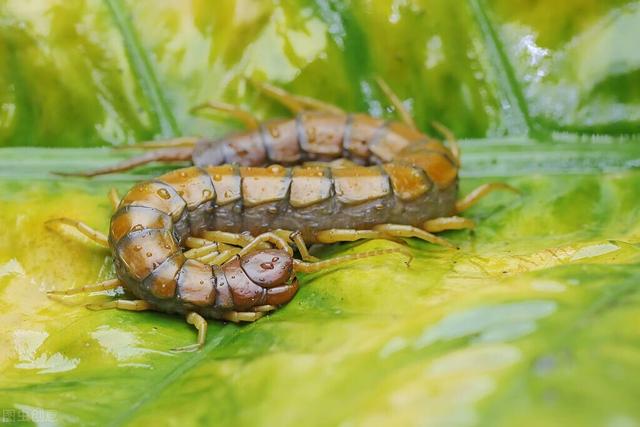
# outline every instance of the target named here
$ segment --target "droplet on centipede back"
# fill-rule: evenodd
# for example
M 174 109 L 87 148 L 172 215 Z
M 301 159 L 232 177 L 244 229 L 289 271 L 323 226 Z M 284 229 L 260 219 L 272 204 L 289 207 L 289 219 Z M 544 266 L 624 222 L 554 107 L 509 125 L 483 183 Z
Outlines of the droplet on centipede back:
M 179 176 L 183 178 L 187 177 L 187 176 L 186 172 L 183 171 L 179 173 Z
M 134 225 L 131 229 L 131 231 L 140 231 L 144 229 L 143 225 L 141 224 L 138 224 Z
M 278 165 L 272 165 L 270 168 L 271 172 L 275 174 L 280 172 L 283 168 L 282 166 Z
M 143 247 L 139 245 L 135 245 L 133 249 L 135 250 L 133 251 L 140 251 L 142 248 Z
M 166 189 L 162 188 L 156 191 L 159 197 L 166 200 L 170 199 L 171 197 L 170 193 L 169 193 Z
M 214 181 L 220 181 L 222 180 L 222 176 L 219 174 L 215 174 L 213 178 Z
M 280 136 L 280 134 L 279 130 L 277 126 L 274 126 L 269 128 L 269 131 L 272 137 L 276 138 Z
M 265 262 L 260 264 L 260 267 L 265 270 L 270 270 L 274 269 L 274 264 L 269 262 Z
M 213 193 L 209 190 L 208 189 L 204 189 L 202 192 L 202 195 L 204 199 L 207 199 L 211 197 Z
M 147 252 L 146 255 L 148 257 L 152 257 L 153 256 L 152 252 Z
M 274 206 L 272 206 L 267 208 L 268 213 L 272 214 L 276 214 L 278 211 L 278 209 Z
M 271 261 L 273 262 L 271 263 L 277 263 L 275 262 L 279 261 L 279 257 L 276 257 L 274 256 Z

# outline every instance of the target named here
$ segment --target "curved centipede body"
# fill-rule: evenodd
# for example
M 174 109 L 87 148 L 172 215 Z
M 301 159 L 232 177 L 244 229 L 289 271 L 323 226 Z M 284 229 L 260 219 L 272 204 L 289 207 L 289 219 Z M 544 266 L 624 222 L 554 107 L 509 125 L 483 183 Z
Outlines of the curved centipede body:
M 298 289 L 296 271 L 314 271 L 337 262 L 306 263 L 293 259 L 289 241 L 270 233 L 276 230 L 295 231 L 300 237 L 294 242 L 305 258 L 305 243 L 328 243 L 366 238 L 418 237 L 434 243 L 449 244 L 428 232 L 471 227 L 471 221 L 453 216 L 494 188 L 510 188 L 503 184 L 492 184 L 479 189 L 464 201 L 457 203 L 459 159 L 456 145 L 452 149 L 416 130 L 410 123 L 390 122 L 360 114 L 345 115 L 331 111 L 300 111 L 295 118 L 256 123 L 252 130 L 228 136 L 220 140 L 200 140 L 190 146 L 165 148 L 155 154 L 120 165 L 84 174 L 88 176 L 125 169 L 153 160 L 191 158 L 195 166 L 172 171 L 152 180 L 136 184 L 121 199 L 111 220 L 108 240 L 119 281 L 143 302 L 136 308 L 188 314 L 188 322 L 196 324 L 193 315 L 231 320 L 253 320 L 260 316 L 237 318 L 238 313 L 267 311 L 290 301 Z M 187 240 L 210 232 L 244 233 L 256 238 L 235 256 L 220 265 L 189 257 L 184 249 Z M 277 249 L 265 249 L 264 242 L 276 243 Z M 362 255 L 367 256 L 399 251 L 384 250 Z

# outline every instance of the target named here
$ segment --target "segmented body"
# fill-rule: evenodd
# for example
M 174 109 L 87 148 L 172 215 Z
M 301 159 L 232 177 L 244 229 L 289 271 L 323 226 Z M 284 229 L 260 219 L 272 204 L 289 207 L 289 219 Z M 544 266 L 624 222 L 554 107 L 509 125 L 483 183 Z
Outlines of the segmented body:
M 254 235 L 273 229 L 300 230 L 306 242 L 315 242 L 319 231 L 338 228 L 367 229 L 377 224 L 390 223 L 418 226 L 429 219 L 451 215 L 454 211 L 458 182 L 458 162 L 446 146 L 401 123 L 384 121 L 363 115 L 340 115 L 324 113 L 302 113 L 294 119 L 272 121 L 260 126 L 258 131 L 232 135 L 222 140 L 198 142 L 193 154 L 194 167 L 176 170 L 149 181 L 137 184 L 125 195 L 111 221 L 109 238 L 118 277 L 137 296 L 150 302 L 159 310 L 170 312 L 196 312 L 214 318 L 229 310 L 243 311 L 262 304 L 279 305 L 290 300 L 298 288 L 291 271 L 292 259 L 285 251 L 257 251 L 217 267 L 184 257 L 181 245 L 188 236 L 198 236 L 204 229 L 236 232 L 247 231 Z M 332 160 L 346 158 L 359 165 L 339 168 L 324 165 L 302 166 L 303 162 Z M 275 282 L 264 278 L 277 272 L 281 274 Z

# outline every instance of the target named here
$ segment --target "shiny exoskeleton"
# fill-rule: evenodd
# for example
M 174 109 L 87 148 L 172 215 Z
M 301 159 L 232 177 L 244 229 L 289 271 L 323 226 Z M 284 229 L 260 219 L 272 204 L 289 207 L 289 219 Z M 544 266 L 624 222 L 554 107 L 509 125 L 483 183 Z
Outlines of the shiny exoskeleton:
M 457 192 L 457 164 L 450 151 L 437 141 L 430 140 L 398 123 L 389 123 L 363 116 L 352 116 L 336 126 L 337 117 L 315 114 L 267 124 L 259 132 L 240 134 L 226 141 L 199 143 L 194 154 L 197 163 L 209 166 L 178 169 L 150 181 L 137 184 L 123 197 L 111 221 L 109 242 L 114 255 L 117 275 L 135 295 L 153 303 L 159 310 L 173 312 L 197 311 L 211 317 L 224 310 L 243 311 L 257 305 L 279 305 L 292 298 L 297 288 L 291 277 L 292 261 L 286 252 L 256 252 L 218 267 L 184 257 L 181 243 L 189 236 L 199 236 L 204 230 L 247 231 L 254 236 L 273 229 L 300 230 L 306 242 L 316 242 L 319 231 L 330 229 L 366 229 L 384 223 L 419 225 L 430 219 L 453 214 Z M 333 168 L 326 166 L 258 167 L 272 162 L 295 163 L 307 160 L 329 160 L 345 156 L 355 161 L 376 165 Z M 280 272 L 279 280 L 260 281 L 261 277 Z

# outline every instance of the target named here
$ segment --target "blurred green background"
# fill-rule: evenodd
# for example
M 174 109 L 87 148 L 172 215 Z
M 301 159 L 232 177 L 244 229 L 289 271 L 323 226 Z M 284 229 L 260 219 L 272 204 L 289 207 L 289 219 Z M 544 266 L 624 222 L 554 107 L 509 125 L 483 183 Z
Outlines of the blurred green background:
M 586 425 L 615 427 L 640 426 L 640 203 L 640 1 L 429 0 L 165 1 L 86 0 L 60 1 L 0 0 L 0 323 L 0 406 L 2 422 L 29 425 L 447 425 Z M 431 120 L 443 122 L 463 141 L 462 193 L 487 180 L 502 180 L 522 189 L 522 196 L 494 195 L 468 214 L 480 224 L 475 231 L 444 234 L 461 248 L 452 252 L 414 241 L 407 242 L 416 258 L 410 269 L 393 257 L 354 263 L 323 274 L 303 277 L 303 288 L 291 304 L 252 326 L 211 324 L 207 348 L 196 354 L 170 354 L 167 349 L 193 341 L 194 333 L 180 318 L 155 313 L 89 312 L 81 304 L 108 296 L 78 297 L 66 305 L 47 299 L 44 291 L 82 285 L 114 276 L 109 254 L 45 230 L 42 222 L 62 215 L 81 219 L 105 231 L 111 212 L 105 194 L 112 185 L 123 191 L 132 183 L 161 169 L 153 167 L 91 181 L 53 177 L 49 171 L 95 168 L 130 155 L 110 148 L 179 135 L 219 136 L 239 128 L 239 123 L 221 115 L 193 116 L 188 108 L 210 98 L 238 104 L 263 119 L 286 116 L 288 112 L 257 94 L 244 77 L 262 80 L 357 111 L 393 118 L 395 113 L 373 80 L 381 76 L 401 98 L 423 130 L 432 134 Z M 397 245 L 375 240 L 361 246 L 343 245 L 324 249 L 323 256 Z

